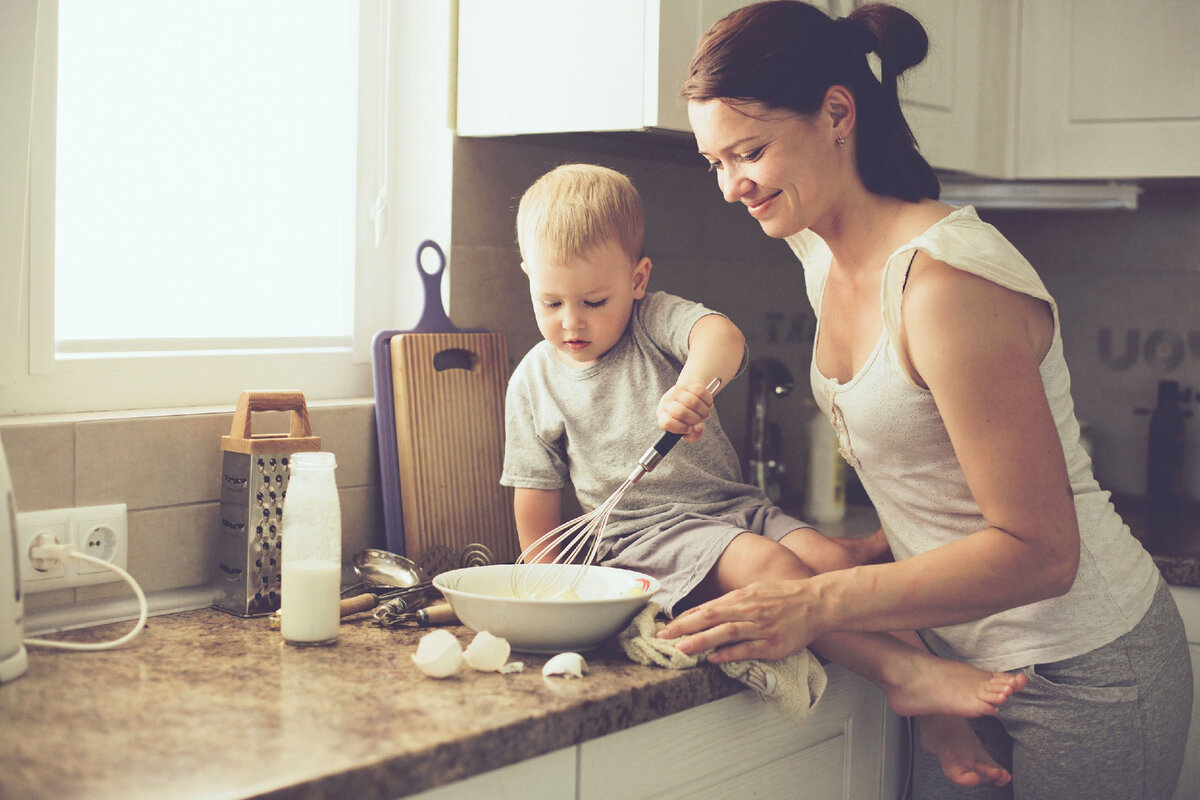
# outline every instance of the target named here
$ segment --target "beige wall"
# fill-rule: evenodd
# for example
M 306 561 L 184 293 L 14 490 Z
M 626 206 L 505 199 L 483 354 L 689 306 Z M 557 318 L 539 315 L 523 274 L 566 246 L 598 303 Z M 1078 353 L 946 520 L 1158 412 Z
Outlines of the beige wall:
M 127 569 L 147 593 L 211 583 L 221 529 L 218 504 L 222 454 L 220 436 L 231 432 L 232 410 L 223 412 L 69 421 L 28 422 L 17 418 L 0 419 L 0 436 L 10 465 L 18 511 L 127 503 L 129 542 Z M 346 556 L 365 547 L 382 547 L 384 542 L 373 404 L 366 402 L 322 405 L 309 409 L 314 434 L 322 437 L 322 448 L 336 453 L 343 523 L 343 552 Z M 25 595 L 27 612 L 129 594 L 128 586 L 121 582 Z M 251 418 L 255 433 L 287 431 L 286 418 L 267 413 Z

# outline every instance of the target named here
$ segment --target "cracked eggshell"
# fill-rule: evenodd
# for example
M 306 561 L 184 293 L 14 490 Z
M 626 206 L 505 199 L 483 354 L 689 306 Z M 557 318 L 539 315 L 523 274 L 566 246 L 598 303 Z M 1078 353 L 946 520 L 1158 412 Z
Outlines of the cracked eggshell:
M 463 651 L 457 639 L 448 631 L 440 629 L 426 635 L 419 641 L 416 652 L 412 656 L 414 663 L 425 675 L 436 678 L 445 678 L 455 673 L 460 669 L 463 659 Z
M 480 671 L 493 672 L 502 671 L 511 651 L 510 646 L 506 639 L 495 636 L 487 631 L 479 631 L 462 655 L 468 666 Z
M 587 672 L 587 665 L 582 656 L 573 652 L 566 652 L 554 656 L 545 663 L 542 672 L 544 677 L 559 675 L 564 677 L 581 678 L 583 672 Z

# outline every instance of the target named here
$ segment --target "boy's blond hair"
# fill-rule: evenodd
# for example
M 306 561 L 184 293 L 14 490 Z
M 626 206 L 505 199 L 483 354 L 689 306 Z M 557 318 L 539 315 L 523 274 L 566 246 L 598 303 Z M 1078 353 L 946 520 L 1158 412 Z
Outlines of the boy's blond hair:
M 634 263 L 643 256 L 645 224 L 643 208 L 639 193 L 626 176 L 609 168 L 587 164 L 566 164 L 546 173 L 527 189 L 520 202 L 517 217 L 517 236 L 522 259 L 527 262 L 536 255 L 562 261 L 578 257 L 610 240 L 615 240 Z

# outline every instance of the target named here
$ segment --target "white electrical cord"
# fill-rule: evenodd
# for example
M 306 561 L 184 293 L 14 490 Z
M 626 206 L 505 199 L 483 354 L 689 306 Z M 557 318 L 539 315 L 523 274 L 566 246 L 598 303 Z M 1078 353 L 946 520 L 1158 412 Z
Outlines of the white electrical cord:
M 122 637 L 111 641 L 96 643 L 81 643 L 32 638 L 22 639 L 25 645 L 77 651 L 93 651 L 111 649 L 126 643 L 139 634 L 144 627 L 148 613 L 148 604 L 142 589 L 127 571 L 101 559 L 75 551 L 72 545 L 55 543 L 50 545 L 41 545 L 31 549 L 31 555 L 36 558 L 44 558 L 57 562 L 66 556 L 108 569 L 116 574 L 129 584 L 139 601 L 139 618 L 134 628 Z

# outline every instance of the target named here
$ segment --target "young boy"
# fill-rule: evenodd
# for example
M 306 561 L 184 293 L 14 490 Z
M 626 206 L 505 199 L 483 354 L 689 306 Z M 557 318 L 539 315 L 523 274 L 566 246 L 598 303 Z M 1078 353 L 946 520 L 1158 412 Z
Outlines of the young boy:
M 506 398 L 506 452 L 501 484 L 515 488 L 514 510 L 523 548 L 561 523 L 561 492 L 571 484 L 583 509 L 597 508 L 621 483 L 662 429 L 685 437 L 653 471 L 631 488 L 609 517 L 597 563 L 641 571 L 657 578 L 663 587 L 654 599 L 669 616 L 703 600 L 766 578 L 795 579 L 856 565 L 847 549 L 775 507 L 762 492 L 742 480 L 739 461 L 712 408 L 713 396 L 704 388 L 715 377 L 727 385 L 747 362 L 744 336 L 729 319 L 698 304 L 660 292 L 646 292 L 652 262 L 643 254 L 644 222 L 640 197 L 627 177 L 604 167 L 576 164 L 558 167 L 535 182 L 521 199 L 517 219 L 518 241 L 542 340 L 514 370 Z M 818 638 L 813 649 L 880 685 L 897 714 L 989 715 L 1024 685 L 1024 676 L 989 672 L 931 656 L 912 633 L 905 641 L 886 633 L 834 633 Z

